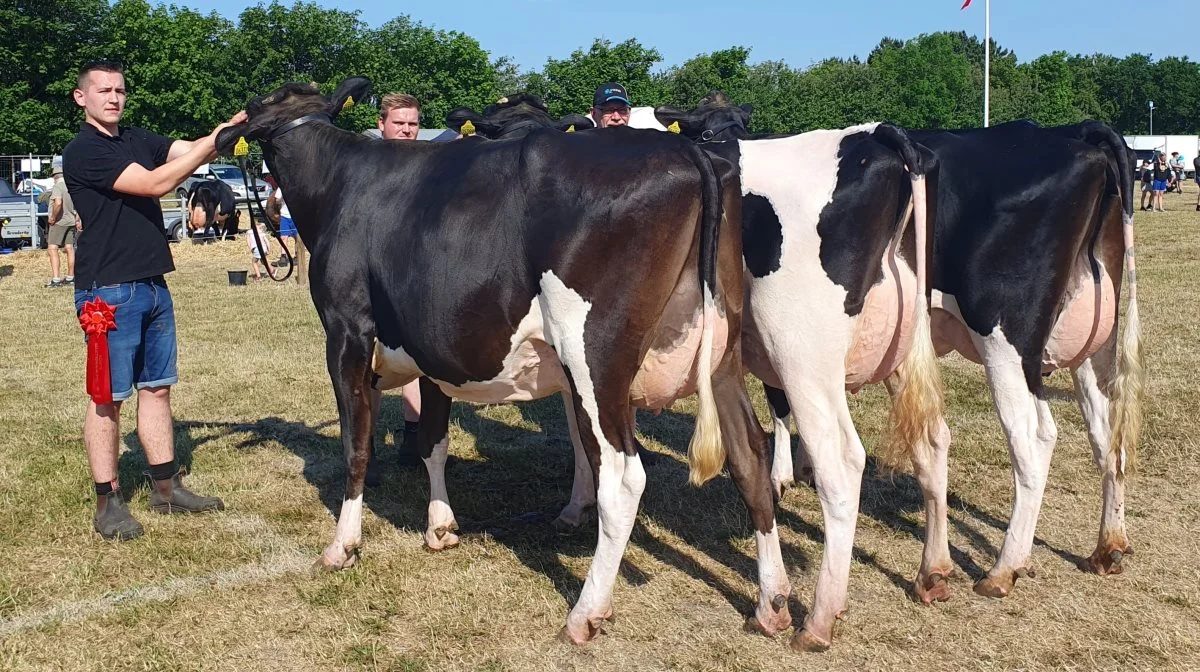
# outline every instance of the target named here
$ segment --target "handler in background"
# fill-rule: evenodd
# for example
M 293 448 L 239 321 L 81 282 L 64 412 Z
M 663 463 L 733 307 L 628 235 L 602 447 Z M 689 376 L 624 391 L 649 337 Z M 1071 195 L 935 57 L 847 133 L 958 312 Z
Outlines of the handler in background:
M 48 248 L 52 271 L 52 279 L 44 286 L 51 288 L 71 285 L 74 281 L 75 245 L 77 235 L 81 228 L 81 224 L 63 178 L 62 156 L 57 156 L 52 162 L 53 186 L 50 195 L 50 207 L 48 215 Z M 60 276 L 60 248 L 64 249 L 67 259 L 67 273 L 65 277 Z
M 112 403 L 89 402 L 84 422 L 84 439 L 97 497 L 94 528 L 104 539 L 131 539 L 141 535 L 144 528 L 132 517 L 117 487 L 117 465 L 120 436 L 119 415 L 121 403 L 137 394 L 137 434 L 146 456 L 153 485 L 149 506 L 158 513 L 197 512 L 224 509 L 220 498 L 198 496 L 182 485 L 182 474 L 175 461 L 169 387 L 178 381 L 176 362 L 176 331 L 172 299 L 163 275 L 175 269 L 165 233 L 159 199 L 171 191 L 202 164 L 216 157 L 214 141 L 218 130 L 246 120 L 244 111 L 196 142 L 174 141 L 142 129 L 118 126 L 127 101 L 122 65 L 111 62 L 92 62 L 80 69 L 73 98 L 86 114 L 79 133 L 63 151 L 65 181 L 85 229 L 79 235 L 75 279 L 75 299 L 77 314 L 87 300 L 99 299 L 115 308 L 115 329 L 107 332 Z
M 393 92 L 382 96 L 377 126 L 384 140 L 416 140 L 419 131 L 420 103 L 415 97 L 404 93 Z M 416 450 L 416 441 L 421 408 L 419 378 L 402 387 L 402 396 L 404 412 L 404 429 L 401 437 L 397 442 L 399 466 L 417 466 L 423 464 Z M 377 484 L 377 471 L 372 469 L 376 478 L 371 480 Z

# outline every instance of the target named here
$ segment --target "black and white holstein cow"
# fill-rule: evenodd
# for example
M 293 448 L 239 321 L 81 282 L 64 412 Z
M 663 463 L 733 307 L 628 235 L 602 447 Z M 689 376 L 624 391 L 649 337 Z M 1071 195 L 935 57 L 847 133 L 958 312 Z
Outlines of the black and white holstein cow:
M 551 128 L 566 132 L 574 132 L 595 128 L 592 120 L 586 116 L 571 113 L 557 120 L 549 115 L 547 107 L 539 96 L 522 92 L 506 95 L 480 113 L 468 107 L 456 108 L 446 116 L 447 127 L 467 137 L 474 136 L 478 139 L 513 139 L 522 137 L 539 128 Z M 572 497 L 551 525 L 561 532 L 572 532 L 583 524 L 588 510 L 594 509 L 596 502 L 595 481 L 578 432 L 572 427 L 570 432 L 575 458 Z M 570 415 L 571 399 L 569 393 L 564 393 L 563 399 Z M 645 462 L 652 455 L 639 447 L 639 454 Z
M 192 186 L 187 195 L 188 229 L 193 237 L 208 236 L 230 239 L 238 233 L 241 212 L 236 208 L 235 196 L 230 186 L 221 180 L 203 180 Z
M 974 587 L 978 594 L 1003 598 L 1019 577 L 1034 573 L 1030 560 L 1034 533 L 1057 433 L 1046 399 L 1042 377 L 1057 369 L 1070 369 L 1097 465 L 1103 476 L 1103 500 L 1098 544 L 1087 565 L 1098 574 L 1119 573 L 1130 549 L 1124 523 L 1124 478 L 1140 437 L 1143 377 L 1134 262 L 1132 172 L 1125 141 L 1108 126 L 1093 121 L 1053 129 L 1017 121 L 985 129 L 946 131 L 909 131 L 909 136 L 934 157 L 929 174 L 936 195 L 929 207 L 934 230 L 931 323 L 937 354 L 955 351 L 982 365 L 1008 442 L 1015 482 L 1013 513 L 997 563 Z M 950 597 L 944 578 L 954 570 L 948 548 L 946 500 L 949 428 L 938 418 L 931 453 L 915 450 L 913 464 L 926 501 L 926 542 L 916 594 L 925 603 Z M 719 104 L 705 109 L 688 133 L 696 138 L 721 140 L 745 137 L 748 111 Z M 768 389 L 776 430 L 773 482 L 790 484 L 791 450 L 787 432 L 790 396 Z M 1128 273 L 1129 295 L 1122 348 L 1118 354 L 1117 314 L 1123 271 Z M 802 441 L 807 441 L 804 417 L 796 418 Z M 747 324 L 758 320 L 757 305 L 752 302 Z
M 893 409 L 893 462 L 928 460 L 928 438 L 941 414 L 942 391 L 929 329 L 926 271 L 927 229 L 923 156 L 902 129 L 888 124 L 868 124 L 840 130 L 818 131 L 789 137 L 706 143 L 704 149 L 739 166 L 743 199 L 743 249 L 749 301 L 743 323 L 743 356 L 747 369 L 773 388 L 783 389 L 796 412 L 797 423 L 813 472 L 825 524 L 825 546 L 812 609 L 790 644 L 797 650 L 825 650 L 831 643 L 834 624 L 844 611 L 866 453 L 851 417 L 844 391 L 887 379 L 897 399 Z M 725 129 L 744 129 L 750 110 L 717 102 L 690 113 L 663 107 L 655 111 L 660 123 L 693 139 L 708 140 Z M 768 635 L 778 631 L 771 622 L 760 626 Z
M 646 480 L 632 428 L 633 406 L 659 408 L 696 391 L 700 409 L 689 453 L 693 482 L 715 477 L 728 455 L 730 471 L 750 511 L 761 553 L 759 613 L 772 613 L 790 594 L 776 533 L 765 436 L 754 417 L 741 373 L 742 280 L 739 188 L 735 171 L 686 140 L 658 132 L 572 133 L 538 129 L 517 140 L 397 144 L 340 131 L 331 122 L 349 98 L 366 99 L 371 84 L 364 78 L 351 78 L 328 99 L 309 85 L 291 84 L 249 101 L 247 123 L 221 131 L 217 148 L 228 152 L 240 136 L 258 141 L 288 199 L 301 237 L 311 253 L 310 282 L 314 304 L 327 334 L 327 367 L 333 384 L 349 475 L 336 530 L 318 564 L 331 570 L 352 566 L 360 543 L 363 485 L 377 414 L 372 388 L 395 388 L 420 377 L 423 406 L 418 444 L 430 477 L 431 500 L 425 541 L 432 550 L 458 542 L 444 478 L 451 397 L 485 403 L 533 399 L 560 392 L 571 394 L 570 425 L 581 437 L 598 486 L 599 537 L 596 552 L 578 601 L 569 613 L 563 635 L 576 644 L 592 639 L 611 612 L 611 593 Z

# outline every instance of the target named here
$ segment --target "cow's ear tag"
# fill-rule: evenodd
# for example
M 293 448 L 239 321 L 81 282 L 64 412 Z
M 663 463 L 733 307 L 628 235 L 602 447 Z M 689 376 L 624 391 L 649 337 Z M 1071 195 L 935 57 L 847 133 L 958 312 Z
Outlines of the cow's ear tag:
M 575 132 L 575 125 L 571 124 L 566 130 L 565 132 L 570 133 Z
M 244 137 L 240 137 L 233 147 L 233 156 L 246 156 L 249 151 L 248 143 Z
M 668 127 L 667 125 L 667 130 L 672 133 L 679 134 L 681 131 L 681 129 L 678 121 L 673 121 Z
M 353 97 L 348 95 L 343 105 L 343 109 L 347 109 L 354 106 L 355 104 Z
M 460 129 L 460 133 L 465 137 L 475 134 L 476 130 L 474 124 L 470 120 L 466 120 L 462 125 Z

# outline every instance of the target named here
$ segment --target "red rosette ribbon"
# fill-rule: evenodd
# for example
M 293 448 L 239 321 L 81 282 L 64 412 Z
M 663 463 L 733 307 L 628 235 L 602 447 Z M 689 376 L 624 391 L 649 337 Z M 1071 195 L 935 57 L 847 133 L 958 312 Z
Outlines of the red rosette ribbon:
M 109 354 L 107 332 L 116 328 L 114 308 L 101 299 L 97 298 L 84 303 L 78 320 L 87 337 L 88 353 L 86 379 L 86 391 L 97 405 L 112 403 Z

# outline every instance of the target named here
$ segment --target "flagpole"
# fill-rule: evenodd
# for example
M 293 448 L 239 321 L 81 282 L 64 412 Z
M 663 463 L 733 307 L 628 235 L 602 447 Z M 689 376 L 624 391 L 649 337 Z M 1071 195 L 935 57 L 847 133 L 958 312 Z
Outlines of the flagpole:
M 990 95 L 990 0 L 985 0 L 985 46 L 984 98 L 983 125 L 986 129 L 989 125 Z

